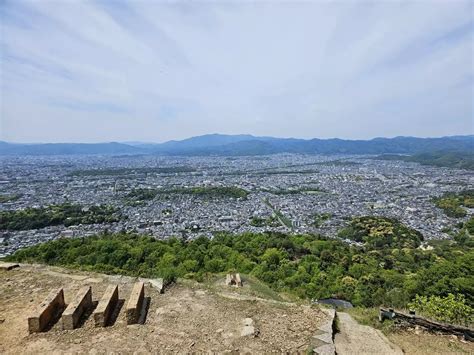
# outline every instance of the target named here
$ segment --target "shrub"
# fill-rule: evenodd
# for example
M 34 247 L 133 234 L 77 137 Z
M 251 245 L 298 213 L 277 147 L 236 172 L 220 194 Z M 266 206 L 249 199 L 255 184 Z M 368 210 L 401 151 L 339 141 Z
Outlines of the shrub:
M 467 325 L 472 324 L 474 315 L 474 308 L 473 308 L 466 304 L 466 300 L 463 294 L 458 294 L 454 295 L 450 293 L 446 297 L 434 296 L 429 297 L 416 295 L 415 299 L 410 303 L 408 304 L 409 308 L 413 309 L 427 316 L 443 322 L 452 323 L 463 324 Z

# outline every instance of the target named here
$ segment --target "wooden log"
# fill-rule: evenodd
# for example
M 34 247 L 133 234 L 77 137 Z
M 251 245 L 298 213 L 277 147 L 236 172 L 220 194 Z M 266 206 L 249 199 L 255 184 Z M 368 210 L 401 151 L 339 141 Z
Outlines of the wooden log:
M 126 311 L 127 324 L 133 324 L 137 323 L 144 300 L 144 282 L 138 282 L 134 284 L 131 292 L 129 300 L 127 304 Z
M 92 292 L 90 286 L 85 286 L 79 290 L 75 298 L 68 306 L 64 312 L 62 316 L 62 324 L 64 330 L 70 330 L 75 329 L 83 313 L 92 307 Z
M 99 302 L 98 305 L 93 314 L 94 319 L 95 327 L 103 327 L 107 325 L 112 314 L 118 302 L 118 285 L 109 285 L 106 290 L 103 296 Z
M 45 299 L 28 319 L 28 329 L 30 333 L 42 332 L 55 316 L 56 316 L 64 310 L 65 306 L 64 297 L 64 293 L 62 288 L 51 291 Z
M 383 321 L 385 319 L 392 319 L 407 323 L 413 325 L 420 326 L 430 331 L 434 331 L 448 334 L 452 334 L 462 336 L 466 339 L 472 338 L 474 335 L 474 330 L 467 327 L 438 322 L 423 317 L 417 316 L 414 314 L 407 314 L 403 312 L 383 309 L 384 308 L 380 308 L 380 314 L 379 318 Z M 387 317 L 386 314 L 393 314 L 392 318 Z

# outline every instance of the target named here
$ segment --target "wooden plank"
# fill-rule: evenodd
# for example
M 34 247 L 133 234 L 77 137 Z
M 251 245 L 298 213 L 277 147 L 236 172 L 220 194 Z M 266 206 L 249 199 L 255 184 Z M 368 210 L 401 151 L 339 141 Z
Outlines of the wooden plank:
M 118 302 L 118 285 L 109 285 L 106 290 L 103 296 L 99 302 L 98 305 L 93 314 L 94 319 L 95 327 L 103 327 L 107 325 L 114 310 Z
M 130 297 L 127 304 L 126 311 L 127 324 L 134 324 L 138 321 L 143 303 L 144 299 L 144 282 L 138 282 L 134 284 L 131 292 Z
M 65 307 L 64 297 L 64 293 L 62 288 L 51 291 L 49 294 L 41 304 L 37 308 L 34 312 L 33 315 L 28 318 L 28 327 L 29 333 L 33 333 L 40 332 L 44 331 L 46 327 L 51 321 L 54 317 L 63 311 Z
M 92 307 L 92 292 L 90 286 L 85 286 L 79 290 L 75 298 L 68 306 L 64 312 L 62 316 L 62 324 L 64 330 L 70 330 L 75 329 L 80 319 L 84 312 Z

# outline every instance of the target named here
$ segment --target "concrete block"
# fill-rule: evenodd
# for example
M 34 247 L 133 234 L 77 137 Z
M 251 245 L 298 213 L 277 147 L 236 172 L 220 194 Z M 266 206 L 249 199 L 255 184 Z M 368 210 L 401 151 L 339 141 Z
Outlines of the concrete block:
M 93 315 L 94 319 L 95 327 L 102 327 L 106 326 L 118 302 L 118 285 L 109 285 L 94 311 Z
M 144 300 L 144 282 L 136 282 L 133 287 L 126 308 L 126 314 L 127 324 L 133 324 L 137 323 Z
M 9 271 L 15 268 L 21 267 L 20 266 L 20 265 L 16 263 L 8 263 L 0 262 L 0 270 L 7 271 Z
M 37 308 L 34 312 L 28 319 L 28 329 L 30 333 L 42 332 L 51 321 L 52 319 L 63 311 L 65 307 L 64 297 L 64 293 L 62 288 L 51 291 L 49 294 L 41 304 Z
M 92 292 L 90 286 L 85 286 L 79 290 L 75 298 L 68 306 L 64 312 L 62 316 L 62 324 L 64 330 L 70 330 L 75 329 L 81 317 L 88 309 L 92 308 Z

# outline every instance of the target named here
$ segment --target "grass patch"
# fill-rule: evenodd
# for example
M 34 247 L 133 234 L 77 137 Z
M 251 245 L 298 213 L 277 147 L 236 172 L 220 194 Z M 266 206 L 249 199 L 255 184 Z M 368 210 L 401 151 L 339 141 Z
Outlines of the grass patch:
M 379 308 L 370 308 L 356 307 L 351 309 L 347 309 L 346 312 L 350 314 L 358 323 L 372 327 L 381 330 L 384 334 L 388 334 L 394 332 L 396 328 L 393 321 L 389 320 L 385 320 L 384 322 L 380 322 L 378 317 L 379 317 Z

